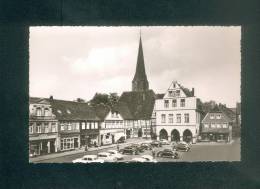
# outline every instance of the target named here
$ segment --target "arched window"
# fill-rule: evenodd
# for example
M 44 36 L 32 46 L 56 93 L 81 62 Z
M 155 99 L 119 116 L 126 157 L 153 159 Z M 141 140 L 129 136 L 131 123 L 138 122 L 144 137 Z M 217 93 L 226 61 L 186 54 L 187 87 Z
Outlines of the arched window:
M 36 116 L 41 116 L 42 114 L 41 108 L 39 106 L 36 110 Z
M 46 108 L 44 110 L 44 116 L 49 116 L 49 110 L 50 109 Z

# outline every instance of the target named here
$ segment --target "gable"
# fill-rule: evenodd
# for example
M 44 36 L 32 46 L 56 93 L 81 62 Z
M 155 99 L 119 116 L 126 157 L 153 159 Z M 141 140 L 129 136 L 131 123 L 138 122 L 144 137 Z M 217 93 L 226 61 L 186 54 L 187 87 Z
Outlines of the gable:
M 179 83 L 176 82 L 178 81 L 173 81 L 167 90 L 163 98 L 165 99 L 169 98 L 173 98 L 182 97 L 180 98 L 190 97 L 194 96 L 193 92 L 179 84 Z
M 123 120 L 123 119 L 119 112 L 115 111 L 111 111 L 111 109 L 105 118 L 105 120 Z

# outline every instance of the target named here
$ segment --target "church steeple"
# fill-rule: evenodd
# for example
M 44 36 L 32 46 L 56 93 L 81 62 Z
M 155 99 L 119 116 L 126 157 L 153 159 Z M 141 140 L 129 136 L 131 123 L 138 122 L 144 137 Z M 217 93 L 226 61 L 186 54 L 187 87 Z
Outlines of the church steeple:
M 139 46 L 137 60 L 136 70 L 132 83 L 132 91 L 145 91 L 149 89 L 149 85 L 146 74 L 145 70 L 144 59 L 143 51 L 142 46 L 141 31 L 140 33 Z

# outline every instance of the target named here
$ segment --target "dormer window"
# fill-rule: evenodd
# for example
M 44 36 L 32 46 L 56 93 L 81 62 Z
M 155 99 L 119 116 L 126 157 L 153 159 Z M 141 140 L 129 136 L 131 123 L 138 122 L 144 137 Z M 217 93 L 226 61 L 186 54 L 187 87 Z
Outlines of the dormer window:
M 214 114 L 211 114 L 210 117 L 210 119 L 214 119 L 215 118 Z
M 164 106 L 165 108 L 169 108 L 169 100 L 164 100 Z
M 69 114 L 71 114 L 71 111 L 67 109 L 66 112 Z
M 173 95 L 173 91 L 169 91 L 169 96 L 172 97 Z
M 58 113 L 61 114 L 62 114 L 61 110 L 57 110 Z

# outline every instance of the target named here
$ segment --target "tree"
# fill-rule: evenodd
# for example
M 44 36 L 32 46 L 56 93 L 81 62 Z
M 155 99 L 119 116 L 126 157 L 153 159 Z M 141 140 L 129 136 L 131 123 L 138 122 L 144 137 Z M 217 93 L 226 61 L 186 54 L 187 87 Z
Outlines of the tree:
M 108 99 L 109 97 L 109 106 L 111 107 L 115 105 L 118 101 L 119 99 L 119 97 L 117 93 L 110 93 Z
M 102 104 L 106 105 L 110 107 L 113 107 L 118 101 L 119 97 L 117 93 L 110 93 L 109 95 L 104 93 L 96 93 L 92 100 L 90 100 L 90 104 L 94 106 L 97 105 Z
M 77 97 L 76 102 L 83 102 L 81 103 L 85 102 L 85 100 L 81 98 L 78 98 Z

